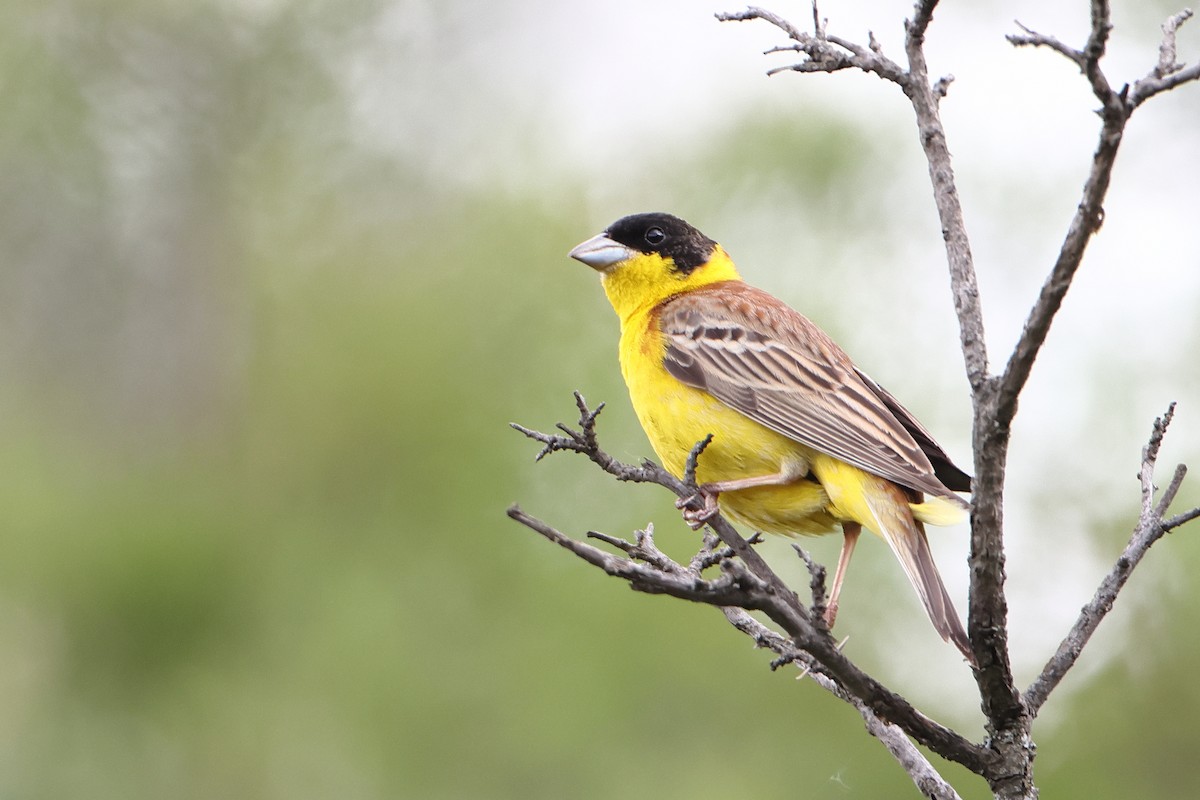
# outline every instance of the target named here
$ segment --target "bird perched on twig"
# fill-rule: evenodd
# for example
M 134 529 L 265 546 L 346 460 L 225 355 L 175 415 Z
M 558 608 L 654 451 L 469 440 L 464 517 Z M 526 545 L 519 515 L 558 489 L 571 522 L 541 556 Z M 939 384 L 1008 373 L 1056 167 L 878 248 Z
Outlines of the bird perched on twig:
M 827 606 L 827 623 L 833 625 L 846 569 L 863 526 L 888 542 L 916 590 L 937 632 L 974 663 L 969 641 L 933 560 L 923 523 L 945 525 L 961 519 L 969 505 L 954 492 L 970 490 L 970 477 L 956 466 L 925 429 L 893 396 L 855 366 L 846 353 L 812 322 L 770 294 L 744 283 L 724 248 L 681 219 L 663 212 L 626 216 L 572 250 L 569 255 L 600 272 L 605 292 L 621 321 L 620 364 L 637 415 L 664 467 L 682 477 L 689 450 L 709 433 L 713 438 L 697 464 L 698 496 L 679 501 L 686 521 L 697 529 L 720 510 L 733 520 L 765 532 L 795 535 L 843 532 L 844 540 Z

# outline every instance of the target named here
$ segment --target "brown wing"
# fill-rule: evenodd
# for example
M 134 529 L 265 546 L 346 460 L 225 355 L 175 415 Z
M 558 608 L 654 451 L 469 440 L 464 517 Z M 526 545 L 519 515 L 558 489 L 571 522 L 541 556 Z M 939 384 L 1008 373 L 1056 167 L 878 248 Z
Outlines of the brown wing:
M 953 462 L 916 418 L 889 392 L 855 366 L 856 374 L 879 398 L 912 436 L 931 463 L 936 477 L 947 487 L 957 492 L 971 492 L 971 477 L 957 466 Z
M 856 369 L 847 355 L 813 323 L 767 293 L 740 282 L 725 282 L 672 298 L 660 308 L 659 323 L 667 341 L 665 368 L 678 380 L 709 393 L 751 419 L 794 440 L 911 489 L 939 496 L 956 497 L 935 471 L 927 447 L 949 481 L 959 486 L 970 479 L 953 465 L 929 435 L 892 396 Z

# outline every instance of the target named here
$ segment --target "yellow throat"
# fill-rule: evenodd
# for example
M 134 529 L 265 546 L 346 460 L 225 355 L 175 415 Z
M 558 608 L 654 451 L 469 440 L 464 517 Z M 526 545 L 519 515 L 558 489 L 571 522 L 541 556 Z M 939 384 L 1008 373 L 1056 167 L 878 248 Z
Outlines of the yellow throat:
M 706 263 L 686 273 L 675 270 L 671 260 L 655 253 L 647 254 L 638 253 L 602 272 L 602 282 L 605 293 L 624 326 L 634 316 L 647 311 L 670 297 L 714 283 L 741 279 L 732 261 L 723 248 L 717 245 Z

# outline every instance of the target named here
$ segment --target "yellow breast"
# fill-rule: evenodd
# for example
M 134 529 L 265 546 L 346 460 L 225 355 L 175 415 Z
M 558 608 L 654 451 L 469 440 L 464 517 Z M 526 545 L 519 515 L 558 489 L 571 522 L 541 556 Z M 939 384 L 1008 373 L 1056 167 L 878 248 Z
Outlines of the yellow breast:
M 683 474 L 687 457 L 694 445 L 711 433 L 714 437 L 698 462 L 697 480 L 702 483 L 774 474 L 787 470 L 799 474 L 806 474 L 814 463 L 828 458 L 756 423 L 705 392 L 683 384 L 668 373 L 662 364 L 666 345 L 652 308 L 623 319 L 620 353 L 621 368 L 638 418 L 663 466 L 677 477 Z M 791 534 L 833 533 L 837 523 L 829 508 L 829 498 L 821 484 L 806 478 L 781 486 L 767 486 L 722 493 L 719 499 L 721 510 L 736 521 L 765 532 Z

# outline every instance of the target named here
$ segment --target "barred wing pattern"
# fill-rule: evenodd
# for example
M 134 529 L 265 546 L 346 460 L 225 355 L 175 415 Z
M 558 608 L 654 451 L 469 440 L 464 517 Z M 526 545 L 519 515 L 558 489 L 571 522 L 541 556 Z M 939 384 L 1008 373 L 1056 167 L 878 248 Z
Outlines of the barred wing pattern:
M 665 368 L 682 383 L 706 391 L 753 420 L 789 438 L 913 490 L 962 501 L 951 489 L 969 490 L 970 478 L 955 466 L 928 433 L 896 399 L 855 367 L 844 351 L 813 323 L 770 295 L 747 284 L 730 281 L 680 295 L 664 304 L 659 313 L 659 325 L 666 338 Z

